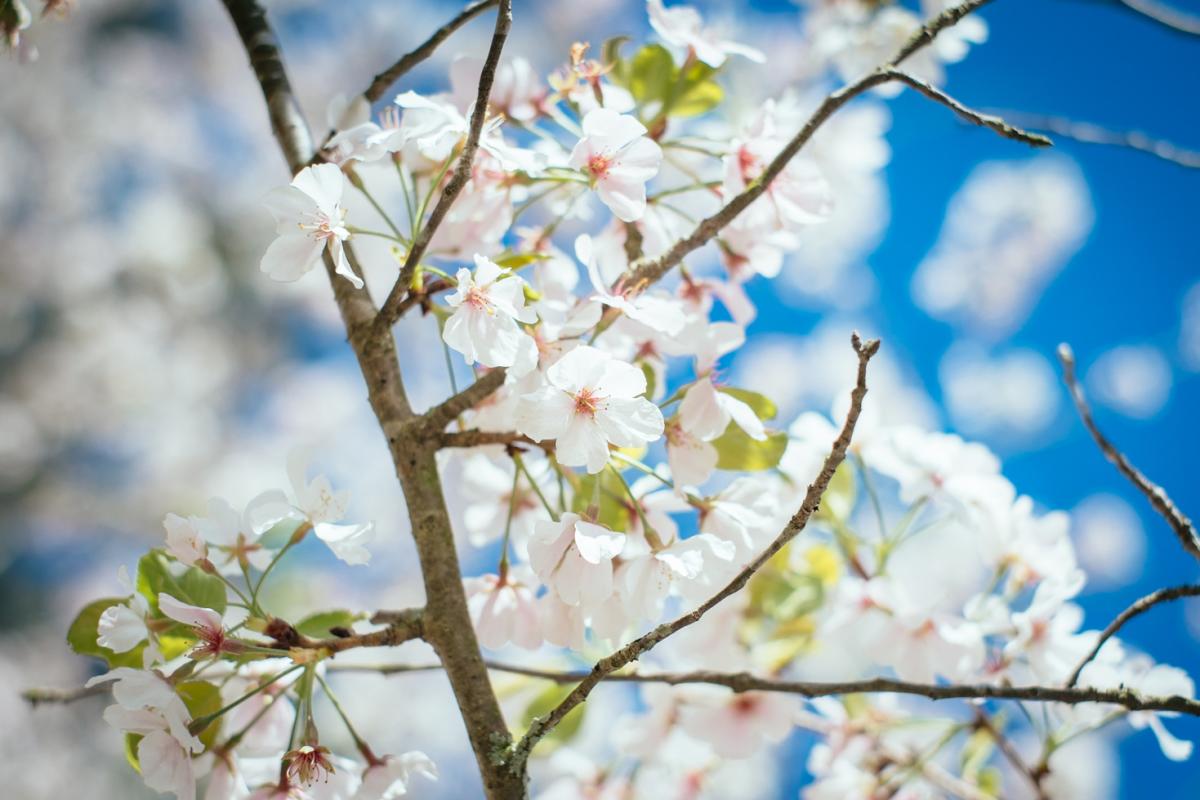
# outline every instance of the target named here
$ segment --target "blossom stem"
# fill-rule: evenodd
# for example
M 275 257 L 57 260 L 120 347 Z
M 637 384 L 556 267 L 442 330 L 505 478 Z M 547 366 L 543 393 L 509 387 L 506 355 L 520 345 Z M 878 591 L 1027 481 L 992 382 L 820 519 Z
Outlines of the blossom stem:
M 860 454 L 854 453 L 852 458 L 861 476 L 876 517 L 881 537 L 887 537 L 887 527 L 886 520 L 878 494 L 875 489 L 873 481 L 869 474 L 864 460 Z
M 647 198 L 647 201 L 652 203 L 663 197 L 696 191 L 713 189 L 722 186 L 722 181 L 705 181 L 668 188 L 661 191 Z
M 260 614 L 264 613 L 258 602 L 259 595 L 267 578 L 277 564 L 282 558 L 285 553 L 294 546 L 301 528 L 307 526 L 311 529 L 311 522 L 306 520 L 297 529 L 287 543 L 273 558 L 264 570 L 252 592 L 250 601 L 254 611 L 256 611 Z
M 411 176 L 406 173 L 402 164 L 399 160 L 395 160 L 394 162 L 403 193 L 409 224 L 410 236 L 414 233 L 417 227 L 417 219 L 415 215 L 415 179 L 411 191 L 409 181 Z
M 635 495 L 619 469 L 610 462 L 608 466 L 624 489 L 643 527 L 644 535 L 652 550 L 656 552 L 660 550 L 665 546 L 662 540 L 647 518 L 641 503 Z
M 248 607 L 252 605 L 252 600 L 248 597 L 231 581 L 226 576 L 216 573 L 217 575 L 224 584 L 237 595 L 240 600 Z
M 518 486 L 522 471 L 517 462 L 518 456 L 514 453 L 514 474 L 502 544 L 502 551 L 498 569 L 498 574 L 502 582 L 506 576 L 509 565 L 509 546 L 511 530 L 516 506 Z
M 543 505 L 547 512 L 555 522 L 559 521 L 559 517 L 554 511 L 537 482 L 529 472 L 522 458 L 519 453 L 514 453 L 512 457 L 519 471 L 524 474 L 531 487 Z
M 370 750 L 365 741 L 356 731 L 347 714 L 341 705 L 337 697 L 322 676 L 313 674 L 338 714 L 355 743 L 360 752 L 365 756 Z
M 346 230 L 355 235 L 359 235 L 376 237 L 394 241 L 407 246 L 407 240 L 392 234 L 361 228 L 354 226 L 347 226 Z
M 397 241 L 408 244 L 408 241 L 395 223 L 382 207 L 373 195 L 369 192 L 364 183 L 356 174 L 350 181 L 355 187 L 368 201 L 371 205 L 382 218 L 393 233 Z
M 646 474 L 655 478 L 669 488 L 675 489 L 673 481 L 664 477 L 647 465 L 640 461 L 618 451 L 615 451 L 611 454 L 618 459 Z
M 209 727 L 215 720 L 247 700 L 258 694 L 279 680 L 296 671 L 307 666 L 302 664 L 295 664 L 270 678 L 245 694 L 214 712 L 203 716 L 194 720 L 189 724 L 188 728 L 192 735 L 198 735 Z

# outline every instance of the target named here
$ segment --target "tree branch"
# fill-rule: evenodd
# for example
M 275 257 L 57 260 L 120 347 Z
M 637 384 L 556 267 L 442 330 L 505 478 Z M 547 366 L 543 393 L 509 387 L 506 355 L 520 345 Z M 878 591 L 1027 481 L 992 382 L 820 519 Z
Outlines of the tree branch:
M 1066 343 L 1059 345 L 1058 356 L 1063 368 L 1063 378 L 1071 394 L 1080 417 L 1094 440 L 1105 456 L 1148 500 L 1154 509 L 1167 521 L 1185 550 L 1200 560 L 1200 541 L 1193 523 L 1173 502 L 1163 488 L 1153 483 L 1142 473 L 1101 433 L 1094 420 L 1082 388 L 1076 379 L 1074 353 Z
M 856 332 L 852 337 L 852 343 L 858 358 L 857 380 L 851 394 L 851 403 L 841 430 L 814 481 L 808 488 L 801 506 L 773 542 L 722 589 L 694 610 L 668 623 L 662 624 L 599 661 L 561 702 L 545 716 L 535 718 L 524 736 L 509 755 L 508 763 L 519 769 L 525 763 L 537 742 L 550 731 L 574 708 L 584 702 L 594 687 L 617 670 L 634 661 L 665 639 L 700 620 L 708 611 L 743 588 L 754 574 L 801 531 L 819 507 L 821 499 L 834 473 L 843 460 L 853 434 L 867 390 L 866 377 L 867 365 L 879 348 L 879 340 L 862 341 Z
M 1006 138 L 1025 143 L 1035 148 L 1052 146 L 1054 142 L 1042 135 L 1028 132 L 1012 125 L 997 116 L 982 113 L 966 106 L 939 89 L 908 73 L 892 68 L 884 71 L 894 80 L 904 83 L 929 98 L 948 107 L 965 120 L 975 125 L 987 128 Z
M 411 640 L 423 638 L 424 634 L 423 625 L 424 609 L 407 609 L 400 611 L 381 611 L 372 616 L 371 623 L 387 625 L 383 629 L 362 634 L 318 640 L 307 640 L 302 642 L 301 646 L 308 649 L 327 650 L 332 653 L 366 647 L 388 647 L 397 646 Z
M 1143 597 L 1133 603 L 1118 615 L 1104 630 L 1093 647 L 1073 671 L 1065 686 L 1070 687 L 1075 686 L 1083 669 L 1096 657 L 1105 642 L 1118 632 L 1123 625 L 1133 618 L 1142 614 L 1159 604 L 1187 597 L 1200 596 L 1200 585 L 1186 585 L 1161 589 Z
M 443 219 L 471 177 L 471 170 L 481 137 L 495 75 L 512 20 L 511 0 L 499 0 L 496 23 L 491 44 L 482 68 L 468 134 L 451 176 L 427 220 L 413 242 L 395 284 L 385 301 L 377 319 L 380 328 L 387 329 L 398 319 L 398 310 L 414 273 Z
M 446 426 L 464 412 L 478 404 L 501 387 L 505 383 L 506 369 L 492 369 L 480 377 L 472 384 L 440 404 L 428 410 L 420 419 L 423 435 L 440 435 Z
M 1127 148 L 1138 151 L 1186 168 L 1200 169 L 1200 151 L 1186 149 L 1164 140 L 1153 138 L 1139 131 L 1114 131 L 1091 123 L 1076 121 L 1061 117 L 1006 111 L 1002 115 L 1014 123 L 1029 128 L 1048 131 L 1061 137 L 1083 143 Z
M 438 441 L 438 447 L 443 448 L 468 448 L 480 446 L 501 444 L 506 445 L 521 444 L 540 450 L 553 449 L 553 442 L 536 442 L 523 434 L 509 431 L 494 432 L 471 429 L 467 431 L 442 433 Z
M 390 67 L 376 75 L 363 95 L 369 102 L 373 103 L 381 99 L 391 86 L 416 66 L 431 56 L 440 44 L 466 23 L 489 8 L 496 5 L 499 0 L 480 0 L 469 5 L 460 13 L 436 31 L 420 46 L 403 56 Z
M 891 693 L 925 697 L 935 701 L 952 699 L 1013 700 L 1039 702 L 1056 702 L 1074 705 L 1085 703 L 1102 703 L 1120 706 L 1129 711 L 1163 711 L 1200 716 L 1200 701 L 1178 696 L 1148 696 L 1126 689 L 1073 688 L 1038 686 L 1017 686 L 985 684 L 940 685 L 881 678 L 850 681 L 794 681 L 766 678 L 743 672 L 732 673 L 699 670 L 679 673 L 613 673 L 605 676 L 604 682 L 657 683 L 672 685 L 705 684 L 723 686 L 739 693 L 755 691 L 798 695 L 808 698 L 841 695 Z M 554 671 L 488 661 L 488 669 L 561 683 L 585 682 L 595 670 Z M 333 663 L 328 668 L 341 672 L 371 672 L 386 675 L 439 670 L 438 665 L 366 665 Z
M 110 686 L 102 684 L 98 684 L 90 687 L 83 686 L 64 689 L 52 688 L 32 688 L 22 691 L 21 696 L 33 706 L 45 703 L 57 703 L 64 704 L 88 697 L 108 693 Z
M 1128 9 L 1151 20 L 1166 28 L 1176 32 L 1194 36 L 1200 36 L 1200 18 L 1186 14 L 1167 4 L 1153 0 L 1114 0 Z
M 855 97 L 905 75 L 895 68 L 910 56 L 933 41 L 937 34 L 992 0 L 970 0 L 943 12 L 932 19 L 900 49 L 891 60 L 874 71 L 828 95 L 800 130 L 766 167 L 760 177 L 718 211 L 699 222 L 691 234 L 678 241 L 662 255 L 652 259 L 642 259 L 632 265 L 622 279 L 626 286 L 636 287 L 658 281 L 690 254 L 711 240 L 756 200 L 763 195 L 792 159 L 833 114 Z M 934 97 L 940 102 L 945 102 L 941 97 Z

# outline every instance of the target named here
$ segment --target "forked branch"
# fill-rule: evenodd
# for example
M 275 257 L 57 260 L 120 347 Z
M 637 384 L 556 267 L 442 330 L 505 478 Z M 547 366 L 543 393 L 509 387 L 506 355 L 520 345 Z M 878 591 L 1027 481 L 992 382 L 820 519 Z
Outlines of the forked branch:
M 683 629 L 697 622 L 710 610 L 745 587 L 755 573 L 806 527 L 809 520 L 819 507 L 821 499 L 850 444 L 867 390 L 866 376 L 868 364 L 879 348 L 879 340 L 862 341 L 856 332 L 851 338 L 858 360 L 856 383 L 851 392 L 851 403 L 842 427 L 820 471 L 808 489 L 800 507 L 773 542 L 722 589 L 694 610 L 670 622 L 662 624 L 599 661 L 575 688 L 549 714 L 534 719 L 525 735 L 514 747 L 508 761 L 512 768 L 521 768 L 540 739 L 552 730 L 574 708 L 584 702 L 595 686 L 618 670 L 639 658 L 658 644 Z

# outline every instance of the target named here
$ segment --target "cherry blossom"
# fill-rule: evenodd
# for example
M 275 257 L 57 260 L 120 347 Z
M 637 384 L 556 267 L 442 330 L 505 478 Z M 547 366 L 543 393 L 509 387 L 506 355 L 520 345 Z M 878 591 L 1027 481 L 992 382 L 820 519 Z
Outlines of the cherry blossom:
M 691 687 L 684 693 L 679 713 L 681 725 L 691 736 L 711 744 L 718 754 L 727 758 L 744 758 L 756 752 L 766 743 L 777 743 L 783 740 L 794 727 L 794 718 L 799 706 L 797 698 L 758 692 L 735 693 L 722 687 Z
M 600 199 L 619 220 L 631 222 L 642 217 L 646 204 L 645 184 L 657 174 L 662 158 L 661 147 L 645 136 L 647 128 L 631 116 L 623 115 L 606 108 L 598 108 L 587 113 L 582 122 L 583 136 L 575 146 L 568 160 L 570 166 L 583 172 L 588 176 Z
M 516 422 L 518 429 L 535 440 L 555 439 L 557 461 L 566 466 L 585 466 L 590 473 L 600 472 L 608 462 L 610 443 L 622 447 L 635 447 L 657 439 L 662 435 L 664 427 L 663 416 L 656 406 L 641 396 L 646 390 L 646 376 L 637 368 L 616 360 L 602 351 L 589 346 L 581 346 L 570 351 L 545 372 L 548 385 L 533 393 L 523 396 L 517 409 Z
M 129 594 L 129 600 L 123 604 L 116 604 L 105 609 L 99 618 L 97 643 L 117 653 L 127 652 L 148 639 L 150 635 L 146 620 L 150 613 L 149 603 L 141 594 L 135 591 L 126 568 L 121 565 L 118 577 L 122 586 Z
M 192 628 L 200 641 L 190 654 L 194 658 L 216 657 L 224 653 L 236 653 L 243 649 L 237 643 L 228 640 L 221 614 L 212 609 L 200 607 L 185 603 L 166 593 L 160 593 L 158 597 L 159 608 L 165 616 Z
M 385 755 L 369 765 L 362 775 L 362 782 L 351 800 L 394 800 L 407 794 L 409 782 L 414 774 L 421 775 L 431 780 L 436 780 L 439 774 L 433 761 L 420 751 L 410 751 L 397 755 Z
M 468 364 L 480 363 L 490 367 L 512 367 L 519 364 L 514 374 L 522 374 L 536 367 L 536 347 L 532 338 L 523 332 L 516 323 L 533 324 L 537 319 L 532 309 L 526 307 L 524 294 L 525 282 L 484 256 L 475 255 L 475 272 L 462 268 L 457 273 L 457 290 L 446 299 L 455 312 L 446 320 L 443 330 L 443 339 L 450 347 L 463 354 Z
M 344 519 L 349 501 L 348 492 L 335 492 L 329 479 L 321 474 L 309 480 L 305 454 L 296 451 L 288 460 L 288 472 L 294 496 L 294 502 L 289 508 L 301 515 L 312 527 L 314 533 L 341 560 L 350 565 L 361 565 L 369 562 L 370 554 L 366 547 L 374 537 L 374 523 L 336 524 Z
M 529 545 L 530 567 L 564 604 L 593 610 L 610 597 L 613 590 L 613 559 L 619 555 L 624 545 L 624 535 L 583 519 L 578 514 L 565 513 L 560 520 L 538 523 Z
M 346 182 L 341 170 L 333 164 L 321 164 L 303 168 L 295 177 L 290 186 L 274 190 L 264 201 L 276 220 L 278 237 L 268 248 L 261 261 L 261 270 L 277 281 L 295 281 L 315 267 L 327 247 L 337 272 L 359 288 L 364 284 L 350 266 L 343 249 L 343 242 L 350 238 L 350 232 L 344 225 L 345 211 L 340 205 Z
M 473 623 L 480 642 L 483 646 L 495 649 L 501 648 L 510 642 L 525 649 L 535 650 L 542 644 L 542 636 L 535 598 L 536 583 L 522 575 L 523 570 L 514 567 L 501 576 L 491 574 L 465 579 L 464 583 Z
M 758 63 L 766 62 L 765 54 L 755 48 L 722 39 L 711 29 L 705 29 L 701 15 L 694 7 L 686 5 L 676 5 L 666 8 L 661 0 L 647 0 L 647 9 L 651 26 L 667 43 L 686 48 L 700 61 L 714 68 L 722 66 L 729 55 L 740 55 Z

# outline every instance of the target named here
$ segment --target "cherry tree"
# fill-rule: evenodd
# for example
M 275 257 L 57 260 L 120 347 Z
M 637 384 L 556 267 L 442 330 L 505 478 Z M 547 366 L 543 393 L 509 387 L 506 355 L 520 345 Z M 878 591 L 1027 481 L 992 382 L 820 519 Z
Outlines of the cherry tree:
M 840 87 L 811 103 L 781 96 L 737 120 L 728 114 L 721 68 L 735 58 L 762 65 L 770 55 L 728 38 L 688 5 L 647 0 L 651 42 L 576 43 L 549 77 L 503 51 L 514 20 L 512 0 L 479 0 L 333 110 L 317 139 L 300 111 L 268 16 L 257 0 L 223 0 L 263 96 L 265 113 L 292 178 L 267 192 L 262 225 L 276 230 L 258 265 L 269 279 L 288 283 L 323 268 L 403 493 L 426 596 L 421 607 L 296 613 L 264 599 L 277 565 L 310 537 L 351 568 L 369 571 L 376 524 L 353 517 L 349 497 L 299 452 L 287 464 L 288 487 L 265 485 L 241 508 L 215 497 L 205 509 L 164 510 L 162 543 L 113 580 L 120 592 L 86 605 L 68 631 L 71 648 L 108 666 L 78 692 L 31 691 L 38 701 L 112 692 L 103 719 L 123 737 L 128 759 L 150 789 L 191 798 L 396 798 L 439 775 L 419 740 L 403 753 L 376 752 L 339 700 L 363 672 L 445 671 L 487 798 L 718 797 L 798 727 L 816 733 L 804 798 L 1079 797 L 1058 757 L 1064 744 L 1114 725 L 1150 730 L 1166 759 L 1188 759 L 1193 745 L 1172 733 L 1172 716 L 1200 714 L 1192 677 L 1120 641 L 1123 623 L 1165 602 L 1200 594 L 1200 586 L 1169 587 L 1137 600 L 1101 630 L 1089 626 L 1075 600 L 1085 585 L 1062 512 L 1042 512 L 1008 480 L 986 446 L 894 421 L 867 396 L 880 341 L 844 332 L 853 379 L 833 407 L 781 421 L 774 401 L 730 382 L 721 362 L 742 347 L 755 310 L 742 285 L 771 276 L 839 204 L 830 156 L 818 150 L 827 125 L 859 99 L 913 90 L 963 121 L 1024 147 L 1050 147 L 1050 138 L 969 106 L 939 88 L 946 68 L 987 37 L 979 0 L 922 2 L 927 19 L 897 5 L 840 1 L 815 10 L 817 68 L 836 76 Z M 1059 356 L 1079 414 L 1105 456 L 1145 495 L 1191 557 L 1200 557 L 1195 526 L 1095 425 L 1065 345 Z M 487 13 L 496 19 L 486 55 L 456 60 L 441 94 L 393 93 L 395 85 L 464 24 Z M 601 748 L 570 748 L 592 695 L 615 683 L 636 683 L 641 701 Z M 474 382 L 424 410 L 410 404 L 403 372 L 419 359 L 467 363 Z M 368 665 L 341 654 L 424 641 L 437 663 Z M 398 321 L 417 313 L 437 322 L 445 353 L 420 353 L 394 334 Z M 461 570 L 453 520 L 459 516 L 472 545 L 497 551 L 494 569 L 476 576 Z M 380 286 L 355 252 L 363 239 L 391 245 L 390 283 Z M 0 26 L 15 47 L 32 18 L 21 1 L 0 2 Z M 354 749 L 334 752 L 313 708 L 328 700 Z M 695 274 L 685 261 L 702 248 L 719 254 L 721 273 Z M 497 690 L 497 675 L 532 679 L 516 701 Z M 566 242 L 558 227 L 582 219 L 591 231 Z M 345 198 L 358 193 L 375 214 L 351 215 Z M 463 475 L 462 498 L 442 484 L 448 471 Z M 399 204 L 376 198 L 383 180 Z

